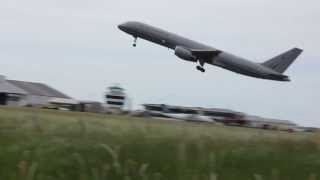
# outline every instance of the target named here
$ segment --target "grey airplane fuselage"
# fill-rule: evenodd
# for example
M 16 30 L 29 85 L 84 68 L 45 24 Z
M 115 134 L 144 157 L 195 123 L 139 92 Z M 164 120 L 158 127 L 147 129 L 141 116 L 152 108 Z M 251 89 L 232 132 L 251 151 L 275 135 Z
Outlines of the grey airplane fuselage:
M 176 47 L 182 47 L 187 49 L 208 50 L 217 51 L 217 49 L 192 40 L 186 38 L 146 24 L 138 22 L 128 22 L 118 26 L 119 29 L 135 37 L 147 40 L 165 47 L 175 50 Z M 218 55 L 211 58 L 205 60 L 205 63 L 210 64 L 221 67 L 228 70 L 241 74 L 249 76 L 263 79 L 267 79 L 279 81 L 290 81 L 288 76 L 284 75 L 262 65 L 258 63 L 255 63 L 240 57 L 231 54 L 226 52 L 221 51 Z

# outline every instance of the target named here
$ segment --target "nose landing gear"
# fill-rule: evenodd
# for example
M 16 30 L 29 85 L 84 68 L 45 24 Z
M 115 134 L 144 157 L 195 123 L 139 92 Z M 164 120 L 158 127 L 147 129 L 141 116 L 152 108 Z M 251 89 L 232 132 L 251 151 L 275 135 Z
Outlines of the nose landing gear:
M 136 47 L 137 45 L 137 37 L 134 37 L 133 47 Z

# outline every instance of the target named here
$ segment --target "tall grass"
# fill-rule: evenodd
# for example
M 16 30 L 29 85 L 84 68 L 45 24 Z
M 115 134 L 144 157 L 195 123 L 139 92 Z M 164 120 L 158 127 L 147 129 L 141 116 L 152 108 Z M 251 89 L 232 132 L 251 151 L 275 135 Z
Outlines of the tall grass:
M 0 179 L 10 180 L 49 180 L 53 179 L 70 180 L 168 180 L 245 180 L 314 180 L 318 179 L 320 170 L 320 134 L 290 134 L 282 132 L 237 128 L 216 126 L 212 125 L 176 122 L 167 122 L 127 117 L 80 113 L 62 112 L 44 110 L 0 108 Z

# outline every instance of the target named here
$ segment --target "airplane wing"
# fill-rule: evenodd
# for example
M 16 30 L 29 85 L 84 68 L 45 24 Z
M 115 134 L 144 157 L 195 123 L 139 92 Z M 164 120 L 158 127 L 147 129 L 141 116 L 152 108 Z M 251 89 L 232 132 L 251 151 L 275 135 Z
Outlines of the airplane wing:
M 194 49 L 190 49 L 190 50 L 194 56 L 198 57 L 200 59 L 206 60 L 210 58 L 212 58 L 220 54 L 222 52 L 218 50 L 208 50 Z

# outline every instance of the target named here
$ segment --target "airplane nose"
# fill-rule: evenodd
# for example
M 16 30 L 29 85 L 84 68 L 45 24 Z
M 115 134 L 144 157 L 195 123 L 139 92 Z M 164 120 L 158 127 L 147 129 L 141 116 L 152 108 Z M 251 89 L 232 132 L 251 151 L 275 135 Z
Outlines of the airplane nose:
M 124 24 L 120 24 L 119 26 L 118 24 L 118 28 L 121 30 L 124 30 L 125 27 Z

